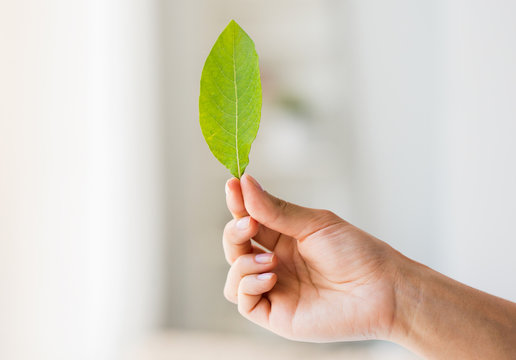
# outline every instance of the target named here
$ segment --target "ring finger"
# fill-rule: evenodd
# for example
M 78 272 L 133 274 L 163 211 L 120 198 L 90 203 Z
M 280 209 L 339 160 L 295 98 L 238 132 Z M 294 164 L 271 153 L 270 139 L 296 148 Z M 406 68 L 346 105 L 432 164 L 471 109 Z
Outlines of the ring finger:
M 228 273 L 224 290 L 224 294 L 227 300 L 234 303 L 237 303 L 239 285 L 242 278 L 248 275 L 269 272 L 277 265 L 277 257 L 272 253 L 261 253 L 259 254 L 248 254 L 240 256 L 232 265 Z

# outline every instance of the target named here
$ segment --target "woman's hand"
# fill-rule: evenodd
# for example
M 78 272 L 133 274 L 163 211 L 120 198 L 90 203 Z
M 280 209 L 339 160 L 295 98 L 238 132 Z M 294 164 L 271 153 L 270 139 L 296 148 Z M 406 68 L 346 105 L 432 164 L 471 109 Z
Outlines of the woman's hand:
M 294 340 L 322 342 L 361 339 L 388 338 L 395 315 L 395 282 L 397 276 L 395 263 L 400 256 L 390 246 L 348 223 L 329 211 L 301 207 L 276 198 L 261 189 L 260 185 L 250 175 L 244 175 L 240 181 L 234 177 L 226 183 L 227 205 L 234 218 L 225 227 L 223 240 L 226 259 L 231 265 L 227 278 L 224 293 L 228 300 L 238 305 L 239 312 L 246 318 L 279 335 Z M 251 238 L 271 252 L 265 252 L 250 241 Z
M 237 304 L 241 314 L 261 326 L 283 337 L 295 340 L 319 342 L 366 339 L 387 339 L 398 343 L 426 357 L 440 359 L 516 359 L 516 304 L 469 287 L 405 257 L 383 242 L 355 227 L 328 211 L 300 207 L 276 198 L 263 191 L 257 182 L 247 174 L 241 180 L 231 179 L 226 186 L 228 207 L 235 218 L 227 224 L 224 233 L 224 250 L 228 261 L 231 265 L 224 292 L 227 299 Z M 250 241 L 251 238 L 272 253 L 265 252 Z

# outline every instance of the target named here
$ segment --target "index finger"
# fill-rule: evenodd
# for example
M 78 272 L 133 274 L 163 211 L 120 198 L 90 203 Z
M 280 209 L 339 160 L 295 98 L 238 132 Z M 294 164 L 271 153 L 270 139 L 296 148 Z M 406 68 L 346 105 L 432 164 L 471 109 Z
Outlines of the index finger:
M 254 235 L 257 230 L 257 223 L 249 217 L 244 204 L 242 192 L 240 185 L 240 180 L 236 178 L 232 178 L 227 181 L 225 186 L 227 206 L 234 219 L 227 224 L 225 229 L 223 238 L 224 252 L 229 263 L 232 264 L 235 259 L 242 255 L 254 252 L 251 240 L 251 236 Z M 238 231 L 235 224 L 241 219 L 242 224 L 246 223 L 251 229 L 247 229 L 243 231 Z
M 225 186 L 227 206 L 235 220 L 249 216 L 249 214 L 245 206 L 240 180 L 236 178 L 232 178 L 227 181 Z M 277 232 L 258 224 L 259 228 L 253 235 L 253 239 L 266 249 L 273 250 L 278 240 L 280 234 Z M 240 238 L 239 244 L 240 249 L 251 249 L 251 243 L 250 238 L 247 242 Z M 236 251 L 240 255 L 245 254 L 241 251 Z M 251 223 L 256 223 L 256 221 L 253 217 Z M 230 244 L 226 247 L 229 248 Z
M 226 200 L 227 206 L 232 215 L 236 219 L 238 219 L 249 215 L 245 207 L 241 188 L 240 184 L 240 180 L 236 178 L 232 178 L 227 181 L 225 186 L 226 194 Z

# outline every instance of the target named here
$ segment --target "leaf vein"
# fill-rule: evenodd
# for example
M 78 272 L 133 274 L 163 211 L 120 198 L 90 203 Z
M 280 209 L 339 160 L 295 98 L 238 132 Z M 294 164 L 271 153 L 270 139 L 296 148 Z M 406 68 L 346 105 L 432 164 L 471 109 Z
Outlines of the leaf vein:
M 221 128 L 227 132 L 227 133 L 233 137 L 234 135 L 234 133 L 226 128 L 222 123 L 220 123 L 218 119 L 212 115 L 208 113 L 205 115 L 207 116 L 215 121 L 219 126 Z
M 228 146 L 233 150 L 234 149 L 234 145 L 227 142 L 217 137 L 212 136 L 211 139 L 212 140 L 218 141 L 219 143 L 224 144 Z
M 219 71 L 222 75 L 223 77 L 229 81 L 233 82 L 234 80 L 228 77 L 222 69 L 220 65 L 216 59 L 217 58 L 213 58 L 212 60 L 214 64 L 215 64 Z
M 231 118 L 235 117 L 235 114 L 233 114 L 229 113 L 222 109 L 218 103 L 211 97 L 207 96 L 206 98 L 213 104 L 214 104 L 217 109 L 218 110 L 222 113 L 226 115 L 231 117 Z
M 225 95 L 218 85 L 219 84 L 215 81 L 211 82 L 215 85 L 215 87 L 221 95 L 229 101 L 229 102 L 233 103 L 236 101 L 232 99 L 231 99 L 226 95 Z
M 253 90 L 256 90 L 258 88 L 259 84 L 258 82 L 254 81 L 249 81 L 249 85 L 247 87 L 244 91 L 243 94 L 240 95 L 240 98 L 243 98 L 248 92 L 252 84 L 254 83 L 254 87 Z

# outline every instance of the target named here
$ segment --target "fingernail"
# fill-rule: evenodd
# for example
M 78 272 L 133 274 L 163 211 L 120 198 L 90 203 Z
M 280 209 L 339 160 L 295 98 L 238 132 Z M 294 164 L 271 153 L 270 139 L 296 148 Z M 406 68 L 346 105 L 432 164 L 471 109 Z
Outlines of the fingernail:
M 274 273 L 261 273 L 263 274 L 259 274 L 257 277 L 258 280 L 270 280 L 272 278 L 273 274 Z
M 266 264 L 271 263 L 273 258 L 273 254 L 271 253 L 260 253 L 262 254 L 257 254 L 255 257 L 255 261 L 258 263 L 262 264 Z
M 263 191 L 263 189 L 261 185 L 259 184 L 257 180 L 250 175 L 249 174 L 245 174 L 254 185 L 262 191 Z
M 236 227 L 240 230 L 244 230 L 248 228 L 249 226 L 250 221 L 250 217 L 249 216 L 239 219 L 236 223 Z

